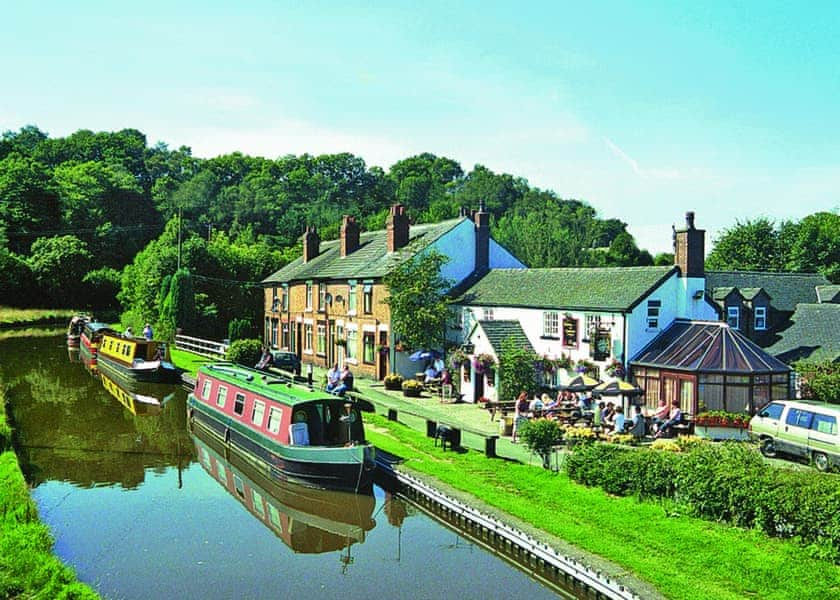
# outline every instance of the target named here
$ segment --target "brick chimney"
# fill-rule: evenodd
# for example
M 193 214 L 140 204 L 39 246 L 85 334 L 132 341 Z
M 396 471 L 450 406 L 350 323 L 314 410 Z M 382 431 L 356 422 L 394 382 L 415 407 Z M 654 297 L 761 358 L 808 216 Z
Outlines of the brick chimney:
M 689 210 L 686 214 L 686 224 L 684 229 L 674 231 L 674 243 L 675 265 L 679 267 L 682 277 L 700 278 L 704 277 L 705 243 L 705 230 L 696 229 L 694 222 L 695 213 Z
M 475 271 L 481 274 L 486 273 L 489 269 L 489 251 L 490 233 L 489 229 L 490 215 L 487 211 L 483 200 L 480 200 L 479 209 L 473 213 L 473 220 L 475 224 Z
M 306 263 L 318 256 L 320 249 L 320 240 L 316 228 L 313 226 L 308 226 L 305 231 L 302 237 L 303 243 L 303 262 Z
M 350 254 L 359 248 L 360 244 L 360 227 L 353 216 L 348 215 L 344 215 L 340 233 L 340 256 L 344 257 Z
M 393 252 L 398 250 L 407 245 L 409 240 L 409 220 L 403 205 L 399 204 L 391 205 L 389 216 L 387 220 L 387 236 L 388 252 Z

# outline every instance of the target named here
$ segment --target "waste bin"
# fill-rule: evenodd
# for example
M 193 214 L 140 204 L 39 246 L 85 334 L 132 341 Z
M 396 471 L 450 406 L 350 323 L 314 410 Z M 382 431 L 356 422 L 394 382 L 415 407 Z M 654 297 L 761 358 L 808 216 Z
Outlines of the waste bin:
M 500 435 L 505 436 L 511 436 L 513 429 L 513 415 L 505 415 L 499 420 L 500 428 Z

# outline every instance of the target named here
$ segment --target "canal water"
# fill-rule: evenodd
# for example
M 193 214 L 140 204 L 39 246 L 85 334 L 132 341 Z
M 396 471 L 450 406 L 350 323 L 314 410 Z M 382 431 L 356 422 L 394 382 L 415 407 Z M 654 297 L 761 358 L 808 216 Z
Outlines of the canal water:
M 56 553 L 104 597 L 119 599 L 176 598 L 460 598 L 556 598 L 555 591 L 376 485 L 372 497 L 322 492 L 265 480 L 241 459 L 186 429 L 185 392 L 176 386 L 146 386 L 130 390 L 92 373 L 79 360 L 78 352 L 66 349 L 63 336 L 28 336 L 0 339 L 0 376 L 6 385 L 18 437 L 20 459 L 41 516 L 56 537 Z

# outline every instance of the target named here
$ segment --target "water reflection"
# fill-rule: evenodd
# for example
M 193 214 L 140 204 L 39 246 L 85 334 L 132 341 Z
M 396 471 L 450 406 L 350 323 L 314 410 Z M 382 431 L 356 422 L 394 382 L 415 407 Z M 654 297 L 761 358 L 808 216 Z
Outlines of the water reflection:
M 81 359 L 80 354 L 80 347 L 75 347 L 67 346 L 67 351 L 70 364 L 71 363 L 79 363 Z
M 128 389 L 104 372 L 100 372 L 99 376 L 104 388 L 124 407 L 132 414 L 138 416 L 155 416 L 161 414 L 164 404 L 175 396 L 176 389 L 173 385 L 151 384 L 139 384 L 132 389 Z
M 204 470 L 253 515 L 295 552 L 313 554 L 345 550 L 341 562 L 345 567 L 353 562 L 349 551 L 354 543 L 364 543 L 366 535 L 376 524 L 372 516 L 375 504 L 373 495 L 320 490 L 269 479 L 253 466 L 246 453 L 235 450 L 228 451 L 220 444 L 197 429 L 192 436 L 198 459 Z

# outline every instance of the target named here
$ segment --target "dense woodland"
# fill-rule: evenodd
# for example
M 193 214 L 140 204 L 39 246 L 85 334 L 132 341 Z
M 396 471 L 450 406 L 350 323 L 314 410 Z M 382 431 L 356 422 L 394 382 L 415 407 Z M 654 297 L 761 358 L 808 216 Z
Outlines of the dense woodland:
M 384 171 L 351 154 L 285 156 L 274 160 L 235 153 L 210 159 L 193 158 L 189 148 L 170 149 L 164 142 L 149 147 L 144 133 L 132 129 L 95 133 L 84 129 L 64 138 L 52 138 L 32 125 L 0 136 L 0 275 L 5 283 L 0 292 L 0 303 L 120 310 L 125 325 L 159 321 L 171 280 L 179 265 L 190 272 L 195 293 L 196 329 L 206 335 L 223 335 L 230 319 L 245 316 L 257 320 L 262 292 L 258 282 L 300 253 L 300 235 L 305 225 L 317 225 L 322 239 L 337 238 L 342 215 L 355 215 L 367 230 L 384 228 L 388 207 L 396 201 L 406 204 L 415 223 L 456 217 L 462 207 L 475 208 L 483 198 L 491 214 L 492 236 L 531 267 L 670 264 L 670 255 L 653 256 L 638 247 L 621 220 L 600 218 L 590 205 L 530 186 L 523 178 L 496 173 L 478 164 L 468 173 L 454 160 L 429 154 L 405 158 Z M 812 216 L 834 236 L 834 255 L 829 251 L 824 265 L 815 264 L 807 248 L 769 266 L 773 268 L 823 270 L 837 277 L 837 213 Z M 716 245 L 711 257 L 727 268 L 739 268 L 724 261 L 739 260 L 737 252 L 721 253 Z M 788 242 L 797 224 L 785 224 L 785 241 L 776 247 L 797 248 Z M 724 235 L 734 235 L 747 224 L 739 224 Z

